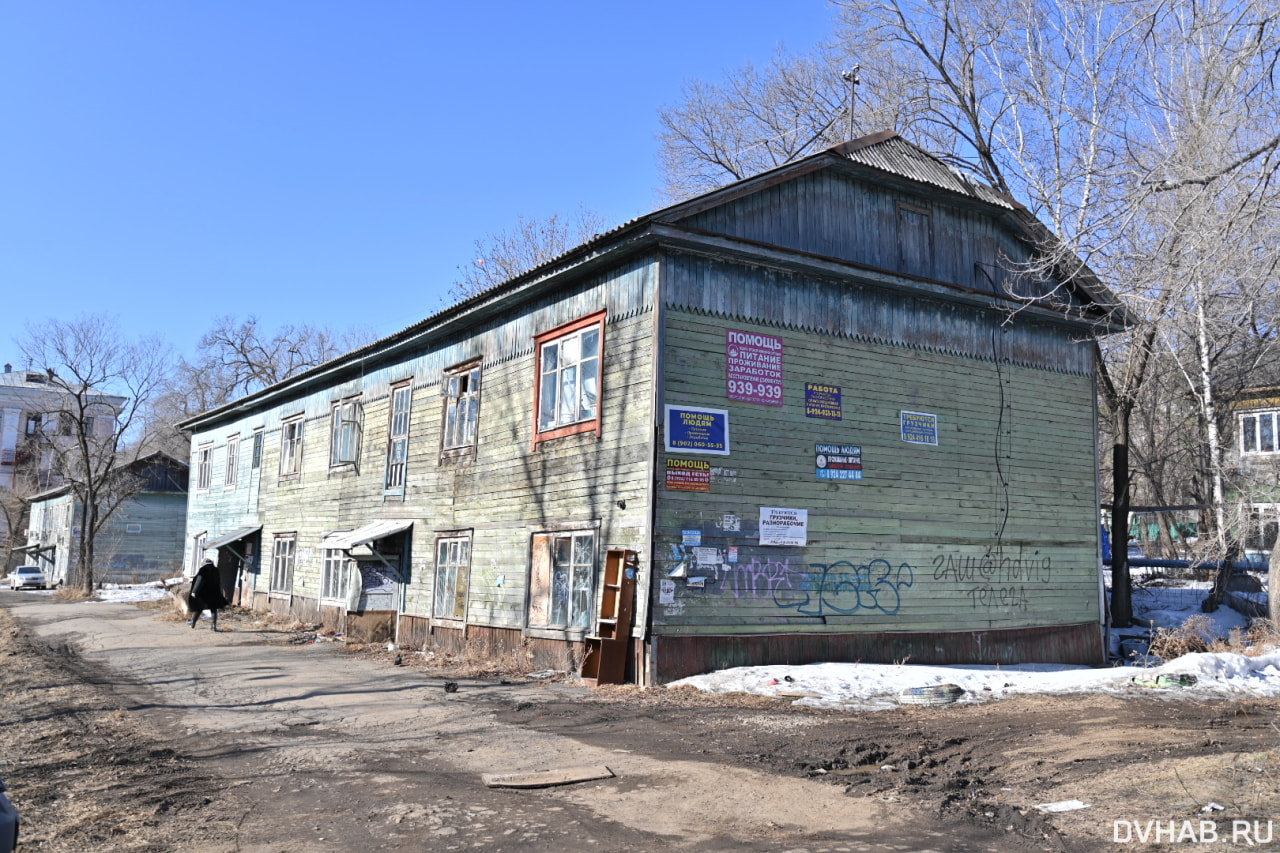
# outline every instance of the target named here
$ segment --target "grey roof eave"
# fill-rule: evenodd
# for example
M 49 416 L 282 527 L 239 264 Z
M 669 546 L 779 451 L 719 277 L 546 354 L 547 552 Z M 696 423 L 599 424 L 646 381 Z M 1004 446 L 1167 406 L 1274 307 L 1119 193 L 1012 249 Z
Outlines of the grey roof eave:
M 190 432 L 306 392 L 311 388 L 330 384 L 346 371 L 359 371 L 369 364 L 414 349 L 507 310 L 512 299 L 531 297 L 559 286 L 567 280 L 587 275 L 608 264 L 615 263 L 655 245 L 656 240 L 645 227 L 650 223 L 648 218 L 626 227 L 627 234 L 585 244 L 575 252 L 463 301 L 394 334 L 348 353 L 293 377 L 177 423 L 179 429 Z

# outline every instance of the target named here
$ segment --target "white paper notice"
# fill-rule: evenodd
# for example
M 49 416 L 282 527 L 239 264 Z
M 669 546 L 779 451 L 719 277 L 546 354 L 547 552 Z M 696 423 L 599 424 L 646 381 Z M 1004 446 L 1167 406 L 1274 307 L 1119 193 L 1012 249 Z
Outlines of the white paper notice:
M 807 544 L 807 510 L 760 507 L 759 544 L 763 546 L 803 546 Z

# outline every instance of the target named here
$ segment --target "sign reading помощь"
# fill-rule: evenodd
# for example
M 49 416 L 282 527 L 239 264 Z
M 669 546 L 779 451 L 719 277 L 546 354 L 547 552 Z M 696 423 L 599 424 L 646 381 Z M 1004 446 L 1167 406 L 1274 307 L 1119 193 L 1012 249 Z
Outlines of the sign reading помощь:
M 702 408 L 689 406 L 665 405 L 665 450 L 670 453 L 730 455 L 728 410 Z

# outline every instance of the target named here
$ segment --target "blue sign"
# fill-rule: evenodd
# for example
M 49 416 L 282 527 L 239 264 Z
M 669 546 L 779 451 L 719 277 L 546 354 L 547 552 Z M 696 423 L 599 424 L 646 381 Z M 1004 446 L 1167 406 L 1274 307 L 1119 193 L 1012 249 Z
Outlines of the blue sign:
M 696 453 L 722 455 L 729 455 L 729 427 L 727 410 L 667 405 L 665 409 L 665 448 L 668 453 Z
M 863 476 L 861 446 L 833 444 L 815 444 L 815 475 L 818 480 L 861 480 Z
M 811 383 L 806 383 L 805 390 L 805 416 L 811 418 L 842 420 L 842 408 L 841 391 L 840 387 Z
M 938 446 L 937 416 L 933 414 L 905 411 L 900 411 L 901 439 L 905 442 Z

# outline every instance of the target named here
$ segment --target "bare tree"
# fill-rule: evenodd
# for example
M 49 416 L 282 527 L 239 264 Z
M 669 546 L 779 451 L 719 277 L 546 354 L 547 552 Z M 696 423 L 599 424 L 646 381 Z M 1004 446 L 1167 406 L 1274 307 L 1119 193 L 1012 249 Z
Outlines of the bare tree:
M 189 453 L 189 438 L 174 425 L 188 418 L 317 366 L 376 339 L 372 330 L 353 328 L 341 333 L 309 324 L 283 326 L 273 332 L 264 329 L 257 317 L 251 316 L 242 321 L 230 316 L 216 318 L 211 329 L 202 336 L 192 359 L 179 358 L 167 381 L 148 402 L 146 411 L 148 451 L 160 450 L 178 458 L 186 458 Z
M 48 373 L 47 384 L 58 391 L 59 408 L 43 418 L 41 427 L 64 483 L 70 487 L 82 514 L 73 579 L 86 591 L 93 589 L 95 539 L 115 511 L 138 489 L 136 481 L 120 473 L 120 467 L 133 460 L 124 453 L 126 446 L 145 446 L 135 434 L 144 428 L 142 414 L 149 400 L 165 382 L 171 349 L 156 338 L 128 343 L 114 320 L 101 316 L 88 316 L 72 321 L 51 319 L 28 327 L 19 347 L 29 364 Z
M 518 218 L 516 226 L 510 231 L 498 232 L 475 242 L 476 257 L 472 264 L 459 268 L 459 277 L 450 288 L 449 295 L 456 302 L 476 295 L 553 259 L 604 231 L 607 224 L 602 215 L 581 208 L 572 219 L 556 213 L 545 219 Z
M 1081 256 L 1120 294 L 1136 323 L 1099 349 L 1099 389 L 1111 429 L 1114 519 L 1113 622 L 1125 626 L 1132 618 L 1125 545 L 1130 497 L 1129 443 L 1133 417 L 1158 356 L 1172 346 L 1192 360 L 1181 370 L 1183 396 L 1194 386 L 1204 446 L 1213 459 L 1220 393 L 1213 389 L 1213 361 L 1236 346 L 1220 333 L 1232 324 L 1231 300 L 1216 298 L 1249 257 L 1263 255 L 1256 225 L 1275 204 L 1275 169 L 1280 133 L 1274 70 L 1280 63 L 1276 7 L 1265 0 L 1211 0 L 1195 4 L 1171 4 L 1155 0 L 971 0 L 840 0 L 841 26 L 837 43 L 807 60 L 824 70 L 810 74 L 809 92 L 788 90 L 781 63 L 767 75 L 739 72 L 722 85 L 689 84 L 683 104 L 663 111 L 665 185 L 672 194 L 722 184 L 814 150 L 795 141 L 822 138 L 837 122 L 835 68 L 860 60 L 868 103 L 883 97 L 877 116 L 897 116 L 897 127 L 950 163 L 1026 203 L 1060 240 L 1045 244 L 1035 275 Z M 757 111 L 802 123 L 810 103 L 821 104 L 806 128 L 759 121 Z M 1250 275 L 1255 287 L 1273 287 L 1265 275 Z M 1173 329 L 1200 329 L 1190 338 Z M 1235 261 L 1223 263 L 1228 246 Z

